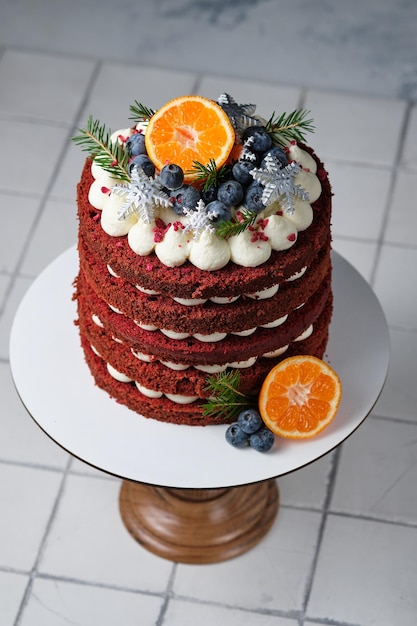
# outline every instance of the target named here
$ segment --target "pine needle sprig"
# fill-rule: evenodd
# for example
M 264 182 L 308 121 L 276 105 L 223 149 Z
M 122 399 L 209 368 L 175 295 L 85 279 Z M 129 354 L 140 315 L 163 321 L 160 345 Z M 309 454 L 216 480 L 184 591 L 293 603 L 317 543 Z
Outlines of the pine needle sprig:
M 239 391 L 240 381 L 240 374 L 239 370 L 233 370 L 217 374 L 208 378 L 206 390 L 210 392 L 210 399 L 203 406 L 203 416 L 218 419 L 230 419 L 236 417 L 244 409 L 254 404 L 254 400 Z
M 258 213 L 250 210 L 244 207 L 239 207 L 239 219 L 236 219 L 228 221 L 225 220 L 220 222 L 217 226 L 216 231 L 217 236 L 223 239 L 227 239 L 233 236 L 241 234 L 243 232 L 255 223 L 258 217 Z
M 129 107 L 132 115 L 128 118 L 137 123 L 149 121 L 149 119 L 153 116 L 155 112 L 153 109 L 149 108 L 135 100 L 135 103 Z
M 80 135 L 75 136 L 71 139 L 92 157 L 101 168 L 110 173 L 116 178 L 127 181 L 131 181 L 128 171 L 128 163 L 129 157 L 123 145 L 118 142 L 111 142 L 111 131 L 103 124 L 89 116 L 86 130 L 79 129 Z
M 214 159 L 210 159 L 209 163 L 204 165 L 198 161 L 193 161 L 193 169 L 187 171 L 186 174 L 193 175 L 196 181 L 205 182 L 201 190 L 205 191 L 213 187 L 216 187 L 223 182 L 227 180 L 230 169 L 228 166 L 224 165 L 218 169 Z
M 285 145 L 286 142 L 293 140 L 305 142 L 305 133 L 314 131 L 313 119 L 306 117 L 310 114 L 310 110 L 304 109 L 298 109 L 288 114 L 284 113 L 278 117 L 273 113 L 266 125 L 266 129 L 275 144 Z

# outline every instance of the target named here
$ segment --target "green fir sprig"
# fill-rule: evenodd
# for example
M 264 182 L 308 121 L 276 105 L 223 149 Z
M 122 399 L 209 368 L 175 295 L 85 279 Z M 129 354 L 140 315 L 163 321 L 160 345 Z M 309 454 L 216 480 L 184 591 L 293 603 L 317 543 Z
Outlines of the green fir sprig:
M 117 141 L 111 142 L 111 131 L 103 124 L 89 116 L 86 130 L 79 129 L 80 135 L 75 136 L 71 139 L 92 157 L 101 168 L 110 173 L 116 178 L 127 181 L 131 181 L 128 171 L 128 164 L 129 156 L 124 146 Z
M 227 221 L 225 220 L 218 223 L 216 230 L 216 235 L 222 239 L 227 239 L 233 236 L 240 234 L 255 223 L 259 213 L 250 210 L 245 207 L 239 207 L 239 219 L 235 219 Z
M 214 159 L 210 159 L 209 163 L 205 165 L 197 161 L 193 161 L 193 169 L 187 171 L 186 174 L 192 175 L 195 181 L 203 183 L 202 190 L 205 191 L 213 187 L 216 187 L 223 182 L 227 180 L 230 170 L 229 166 L 224 165 L 218 169 Z
M 298 109 L 288 114 L 285 112 L 278 117 L 273 113 L 266 125 L 266 129 L 275 144 L 286 145 L 286 142 L 293 140 L 298 141 L 305 141 L 305 133 L 314 131 L 313 119 L 306 117 L 310 114 L 310 110 L 304 109 Z
M 208 378 L 206 390 L 210 392 L 210 397 L 207 402 L 203 405 L 203 416 L 218 419 L 231 419 L 237 416 L 243 409 L 255 404 L 255 399 L 242 393 L 239 391 L 240 383 L 240 374 L 239 370 L 233 370 L 217 374 Z
M 131 114 L 132 114 L 129 119 L 133 120 L 135 123 L 139 123 L 148 121 L 153 116 L 155 112 L 153 109 L 149 108 L 135 100 L 134 104 L 129 106 Z

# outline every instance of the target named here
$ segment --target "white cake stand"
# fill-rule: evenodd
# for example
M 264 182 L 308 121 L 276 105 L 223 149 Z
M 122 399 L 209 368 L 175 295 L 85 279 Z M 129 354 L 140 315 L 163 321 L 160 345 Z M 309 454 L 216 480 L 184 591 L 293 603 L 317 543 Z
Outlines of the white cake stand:
M 349 263 L 333 251 L 333 285 L 335 304 L 326 359 L 339 374 L 343 385 L 343 396 L 336 419 L 324 432 L 312 440 L 297 442 L 279 440 L 268 454 L 262 454 L 250 449 L 237 450 L 226 443 L 224 437 L 226 426 L 191 427 L 165 424 L 140 416 L 109 398 L 107 394 L 96 387 L 84 360 L 76 326 L 76 306 L 72 299 L 74 278 L 79 270 L 76 249 L 72 247 L 48 266 L 33 283 L 20 304 L 13 323 L 10 341 L 10 359 L 13 378 L 22 402 L 37 424 L 57 443 L 74 456 L 99 469 L 124 479 L 120 496 L 120 507 L 123 520 L 129 531 L 141 544 L 157 554 L 175 561 L 194 563 L 216 562 L 238 555 L 255 545 L 269 531 L 278 509 L 278 495 L 275 478 L 309 464 L 334 448 L 354 432 L 370 412 L 382 389 L 388 368 L 389 344 L 387 324 L 378 300 L 367 283 Z

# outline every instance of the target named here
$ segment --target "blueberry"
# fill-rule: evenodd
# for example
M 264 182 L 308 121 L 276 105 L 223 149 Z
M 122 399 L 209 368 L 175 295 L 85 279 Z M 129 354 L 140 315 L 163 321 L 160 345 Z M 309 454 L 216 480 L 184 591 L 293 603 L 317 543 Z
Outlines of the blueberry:
M 273 433 L 269 429 L 265 427 L 261 427 L 261 429 L 254 433 L 250 435 L 249 440 L 249 445 L 254 449 L 260 452 L 265 452 L 269 451 L 272 447 L 274 443 L 275 438 Z
M 264 186 L 260 183 L 255 182 L 248 187 L 245 193 L 244 200 L 244 204 L 248 210 L 258 212 L 262 211 L 266 208 L 262 200 L 262 195 L 264 190 Z
M 256 152 L 262 153 L 267 151 L 272 145 L 272 140 L 270 136 L 266 130 L 263 126 L 252 126 L 247 128 L 246 128 L 243 134 L 243 139 L 244 141 L 249 138 L 252 138 L 250 145 L 250 149 Z
M 231 212 L 230 207 L 218 200 L 214 200 L 206 206 L 206 212 L 209 217 L 210 221 L 217 223 L 224 221 L 229 221 L 231 218 Z
M 232 172 L 234 179 L 240 183 L 244 188 L 251 184 L 254 180 L 250 172 L 255 166 L 254 162 L 242 160 L 237 162 L 233 165 Z
M 189 185 L 182 185 L 179 189 L 173 190 L 170 196 L 171 197 L 172 205 L 173 210 L 179 215 L 183 214 L 184 207 L 191 210 L 195 209 L 198 202 L 201 198 L 199 191 L 196 188 Z
M 160 174 L 160 178 L 163 185 L 169 190 L 175 190 L 182 186 L 184 178 L 184 174 L 182 168 L 176 164 L 168 164 L 162 168 Z
M 252 408 L 248 408 L 240 412 L 237 419 L 237 423 L 240 427 L 245 433 L 250 434 L 254 433 L 260 429 L 263 425 L 263 421 L 258 411 Z
M 265 162 L 264 160 L 266 155 L 268 154 L 272 156 L 278 160 L 281 164 L 284 167 L 288 165 L 288 160 L 286 155 L 284 151 L 281 147 L 277 146 L 273 146 L 268 150 L 266 152 L 263 156 L 263 159 L 261 163 L 261 167 L 265 167 Z
M 129 163 L 129 173 L 131 174 L 135 166 L 141 167 L 147 176 L 152 177 L 155 172 L 155 167 L 151 160 L 150 160 L 148 156 L 142 154 L 134 157 Z
M 142 154 L 146 154 L 145 140 L 145 136 L 141 133 L 135 133 L 129 137 L 126 141 L 126 147 L 129 155 L 134 157 Z
M 202 198 L 206 204 L 207 204 L 217 199 L 217 195 L 218 189 L 216 186 L 212 186 L 207 189 L 202 189 L 201 194 Z
M 219 200 L 228 206 L 235 206 L 239 205 L 243 198 L 243 190 L 242 186 L 238 181 L 234 180 L 230 180 L 221 184 L 219 187 L 217 196 Z
M 229 444 L 240 449 L 249 445 L 249 438 L 247 434 L 241 429 L 239 425 L 235 422 L 228 427 L 225 434 L 226 440 Z

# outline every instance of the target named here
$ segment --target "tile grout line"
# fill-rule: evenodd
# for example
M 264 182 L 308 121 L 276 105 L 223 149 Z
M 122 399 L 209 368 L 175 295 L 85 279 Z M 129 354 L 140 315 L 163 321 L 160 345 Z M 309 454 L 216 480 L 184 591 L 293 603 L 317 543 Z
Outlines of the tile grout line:
M 229 604 L 226 602 L 216 600 L 212 601 L 207 599 L 193 597 L 181 594 L 176 595 L 174 594 L 172 599 L 200 606 L 209 606 L 232 610 L 237 610 L 247 614 L 281 617 L 298 621 L 298 617 L 299 611 L 296 609 L 290 609 L 286 610 L 278 609 L 254 608 L 250 608 L 246 606 L 238 604 Z M 345 626 L 342 624 L 338 624 L 335 626 Z M 347 625 L 350 626 L 356 626 L 354 625 Z
M 127 61 L 118 61 L 100 57 L 100 58 L 94 56 L 90 54 L 79 54 L 72 52 L 64 52 L 55 50 L 41 49 L 37 47 L 12 44 L 4 46 L 4 50 L 8 50 L 18 54 L 25 54 L 43 56 L 52 56 L 61 59 L 73 59 L 81 61 L 97 62 L 100 60 L 107 62 L 134 64 Z
M 0 465 L 4 465 L 14 467 L 23 467 L 27 469 L 31 469 L 43 471 L 47 471 L 55 473 L 62 473 L 65 469 L 65 465 L 64 467 L 60 467 L 56 465 L 48 465 L 38 464 L 31 462 L 20 461 L 0 458 Z
M 297 626 L 303 626 L 304 617 L 300 615 L 300 611 L 296 609 L 290 609 L 286 610 L 276 609 L 251 608 L 237 604 L 229 604 L 226 602 L 214 601 L 198 598 L 194 598 L 190 596 L 180 594 L 172 596 L 175 600 L 186 603 L 201 606 L 210 606 L 230 610 L 236 610 L 251 616 L 266 616 L 283 618 L 289 620 L 294 620 Z M 364 626 L 356 623 L 346 622 L 335 619 L 309 617 L 307 622 L 317 623 L 321 626 L 325 623 L 328 626 Z M 160 626 L 156 622 L 154 626 Z
M 363 238 L 355 236 L 335 234 L 333 237 L 333 242 L 337 241 L 341 241 L 355 243 L 371 244 L 376 243 L 378 246 L 379 240 L 367 237 Z M 414 250 L 417 248 L 417 244 L 409 243 L 401 243 L 388 240 L 379 243 L 387 247 Z
M 369 281 L 371 286 L 374 286 L 376 278 L 377 271 L 381 257 L 383 248 L 385 244 L 384 239 L 392 207 L 392 203 L 399 173 L 402 169 L 401 162 L 403 150 L 411 116 L 411 112 L 412 106 L 410 102 L 406 102 L 406 106 L 403 120 L 398 138 L 398 142 L 397 149 L 392 170 L 390 185 L 387 196 L 384 214 L 380 230 L 377 241 L 377 247 Z
M 323 626 L 324 623 L 327 626 L 363 626 L 362 624 L 356 623 L 347 622 L 343 622 L 329 618 L 324 618 L 324 622 L 322 618 L 316 618 L 312 617 L 314 618 L 308 618 L 308 624 L 318 624 L 319 626 Z M 300 626 L 304 626 L 301 623 Z
M 32 116 L 28 114 L 18 114 L 0 111 L 0 120 L 4 121 L 8 121 L 12 120 L 14 122 L 29 124 L 32 126 L 39 126 L 43 127 L 46 126 L 52 128 L 66 129 L 69 127 L 67 123 L 63 121 L 50 119 L 46 117 L 45 118 Z M 13 191 L 6 189 L 5 191 L 10 193 L 14 193 Z
M 329 511 L 329 508 L 335 485 L 342 447 L 341 443 L 337 448 L 331 460 L 331 465 L 328 476 L 328 480 L 325 498 L 322 509 L 321 518 L 315 550 L 309 573 L 307 578 L 302 605 L 302 610 L 303 616 L 300 622 L 300 626 L 303 626 L 306 618 L 306 613 L 311 594 L 312 589 L 323 539 Z
M 28 469 L 47 471 L 55 473 L 62 473 L 64 468 L 57 465 L 44 465 L 40 463 L 30 462 L 18 460 L 3 458 L 0 457 L 0 466 L 2 465 L 14 467 L 22 467 Z M 69 474 L 75 476 L 83 477 L 95 480 L 118 481 L 119 477 L 97 469 L 97 474 L 88 472 L 81 469 L 73 469 L 72 466 L 73 461 L 78 459 L 62 448 L 62 451 L 70 458 L 71 463 L 68 469 Z M 54 446 L 59 445 L 54 442 Z
M 36 579 L 46 581 L 61 582 L 61 583 L 78 585 L 85 587 L 119 592 L 152 597 L 163 599 L 164 597 L 164 592 L 158 592 L 149 590 L 137 589 L 132 587 L 97 581 L 93 580 L 89 580 L 56 574 L 50 574 L 41 572 L 37 572 Z M 16 570 L 16 573 L 21 573 L 25 574 L 26 572 L 21 572 Z
M 66 466 L 62 472 L 62 476 L 58 491 L 48 519 L 44 533 L 40 543 L 39 549 L 29 575 L 29 579 L 27 584 L 14 621 L 13 626 L 19 626 L 21 623 L 22 617 L 31 595 L 34 581 L 36 579 L 38 571 L 38 567 L 42 557 L 51 528 L 55 520 L 56 516 L 62 497 L 69 472 L 69 468 L 71 460 L 69 457 Z
M 307 100 L 308 92 L 309 88 L 304 86 L 300 88 L 300 93 L 298 101 L 298 108 L 305 108 L 306 100 Z
M 163 626 L 165 619 L 165 617 L 168 607 L 173 596 L 173 590 L 175 578 L 178 566 L 178 563 L 174 562 L 172 567 L 166 588 L 164 595 L 164 600 L 161 607 L 159 614 L 154 626 Z
M 20 271 L 28 248 L 34 236 L 51 191 L 53 186 L 54 181 L 59 171 L 68 148 L 70 139 L 73 134 L 78 119 L 85 105 L 92 90 L 98 74 L 101 68 L 101 62 L 97 62 L 93 70 L 88 84 L 84 92 L 84 95 L 75 114 L 71 125 L 68 129 L 68 133 L 61 150 L 54 165 L 51 169 L 51 173 L 48 182 L 44 191 L 40 196 L 39 206 L 33 220 L 33 227 L 29 232 L 25 240 L 22 244 L 20 254 L 14 269 L 10 275 L 11 279 L 8 285 L 4 296 L 3 305 L 0 311 L 0 318 L 6 308 L 9 297 L 15 285 L 17 277 L 20 276 Z
M 361 513 L 353 513 L 351 514 L 345 511 L 332 510 L 327 512 L 329 515 L 340 518 L 345 518 L 349 520 L 356 520 L 386 525 L 399 527 L 400 528 L 417 529 L 417 522 L 412 523 L 406 522 L 396 519 L 396 520 L 368 515 Z
M 198 94 L 199 92 L 199 90 L 204 79 L 204 74 L 197 74 L 195 77 L 193 85 L 191 91 L 192 95 L 193 93 Z

